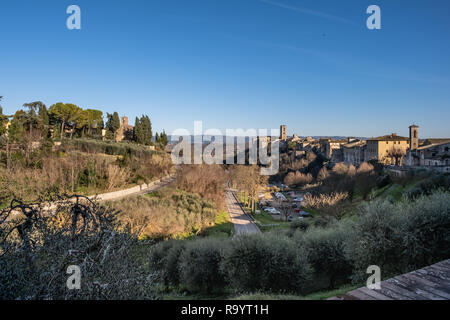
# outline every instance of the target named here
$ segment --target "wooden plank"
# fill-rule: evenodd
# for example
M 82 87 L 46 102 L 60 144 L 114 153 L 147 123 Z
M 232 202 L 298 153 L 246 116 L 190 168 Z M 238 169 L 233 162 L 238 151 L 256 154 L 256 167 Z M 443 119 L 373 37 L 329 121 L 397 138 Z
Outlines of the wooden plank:
M 351 291 L 344 295 L 337 297 L 333 300 L 343 299 L 344 300 L 450 300 L 450 258 L 435 264 L 406 274 L 400 275 L 382 282 L 380 290 L 374 290 L 364 287 Z
M 437 271 L 442 278 L 450 281 L 450 272 L 449 268 L 444 267 L 440 265 L 433 265 L 424 269 L 427 269 L 426 270 L 430 268 Z
M 447 287 L 449 286 L 445 284 L 442 279 L 428 273 L 419 272 L 419 270 L 415 270 L 417 271 L 412 272 L 412 274 L 416 275 L 416 276 L 427 280 L 443 287 Z
M 377 291 L 384 295 L 389 297 L 393 299 L 394 300 L 412 300 L 411 298 L 401 295 L 396 292 L 389 289 L 384 285 L 384 282 L 381 282 L 380 287 L 381 285 L 381 289 Z
M 333 298 L 329 298 L 326 300 L 344 300 L 342 298 L 336 297 L 331 297 Z
M 445 260 L 439 263 L 439 264 L 443 264 L 443 265 L 448 267 L 449 269 L 450 267 L 450 259 L 446 260 Z
M 342 299 L 340 300 L 361 300 L 357 298 L 349 295 L 347 294 L 345 294 L 338 297 Z
M 432 293 L 441 297 L 445 299 L 450 299 L 450 292 L 445 292 L 446 288 L 441 288 L 439 285 L 424 278 L 419 277 L 414 274 L 410 273 L 411 274 L 407 274 L 408 279 L 414 281 L 417 287 L 424 290 Z
M 418 273 L 426 275 L 430 275 L 438 279 L 436 281 L 439 283 L 445 284 L 445 286 L 450 286 L 450 280 L 445 279 L 442 275 L 442 272 L 439 272 L 438 270 L 430 268 L 425 268 L 427 269 L 421 269 L 417 270 L 417 274 Z
M 431 287 L 431 291 L 426 288 L 424 288 L 419 286 L 416 281 L 409 277 L 409 273 L 405 275 L 401 275 L 394 278 L 394 279 L 398 281 L 411 291 L 412 291 L 421 296 L 422 296 L 427 299 L 434 300 L 444 300 L 446 299 L 442 297 L 433 293 Z
M 387 296 L 383 295 L 380 291 L 372 289 L 370 289 L 366 287 L 363 287 L 359 289 L 359 290 L 368 295 L 373 297 L 374 299 L 379 300 L 393 300 L 393 299 Z
M 392 279 L 390 279 L 381 283 L 382 288 L 383 286 L 401 295 L 409 298 L 413 300 L 429 300 L 415 293 L 410 291 L 406 288 L 402 287 L 400 283 L 396 282 Z
M 368 295 L 363 292 L 359 289 L 355 289 L 355 290 L 348 292 L 347 295 L 354 297 L 359 300 L 377 300 L 371 296 Z

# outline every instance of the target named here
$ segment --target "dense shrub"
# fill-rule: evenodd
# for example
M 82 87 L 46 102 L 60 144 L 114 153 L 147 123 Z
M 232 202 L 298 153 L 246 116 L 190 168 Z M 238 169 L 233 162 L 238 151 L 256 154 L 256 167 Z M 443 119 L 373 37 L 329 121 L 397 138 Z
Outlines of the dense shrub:
M 28 208 L 26 212 L 30 218 L 21 218 L 6 220 L 9 210 L 0 211 L 0 299 L 62 299 L 150 299 L 154 297 L 152 286 L 153 273 L 145 267 L 146 244 L 138 241 L 134 235 L 114 231 L 114 212 L 81 199 L 82 206 L 75 206 L 73 202 L 67 200 L 59 204 L 58 209 L 51 214 L 43 214 L 42 208 L 38 205 Z M 69 276 L 66 271 L 70 265 L 79 266 L 81 273 L 81 290 L 70 290 L 65 286 Z
M 430 196 L 422 196 L 412 202 L 406 200 L 395 204 L 388 201 L 375 201 L 363 205 L 359 211 L 359 219 L 355 226 L 354 231 L 348 242 L 348 257 L 353 261 L 354 271 L 353 279 L 359 281 L 366 277 L 366 270 L 369 265 L 379 265 L 384 275 L 391 275 L 410 271 L 450 257 L 450 193 L 436 192 Z
M 439 189 L 444 190 L 450 190 L 450 175 L 436 175 L 427 178 L 423 180 L 417 184 L 410 190 L 406 194 L 409 198 L 413 199 L 418 197 L 422 195 L 430 195 L 435 191 Z
M 348 282 L 352 269 L 351 261 L 347 258 L 345 249 L 348 239 L 351 235 L 351 223 L 348 221 L 343 221 L 326 228 L 310 228 L 307 232 L 295 235 L 296 240 L 299 245 L 305 248 L 308 260 L 314 271 L 314 278 L 311 284 L 311 291 L 327 288 L 334 289 L 336 285 Z
M 293 231 L 305 231 L 309 228 L 311 224 L 308 220 L 304 219 L 299 219 L 301 220 L 295 220 L 291 222 L 290 229 Z
M 450 197 L 448 193 L 440 192 L 436 192 L 428 197 L 422 196 L 412 203 L 407 203 L 403 204 L 402 208 L 405 212 L 399 225 L 398 230 L 401 235 L 401 245 L 403 250 L 402 254 L 405 263 L 408 269 L 412 269 L 431 264 L 441 259 L 450 258 Z
M 232 241 L 226 251 L 222 267 L 227 272 L 230 286 L 239 291 L 255 291 L 278 292 L 282 291 L 293 292 L 303 292 L 310 277 L 311 269 L 306 259 L 306 255 L 301 247 L 297 247 L 294 242 L 285 237 L 279 237 L 268 234 L 264 235 L 242 236 Z
M 354 269 L 354 281 L 360 281 L 366 277 L 366 270 L 369 265 L 378 265 L 384 273 L 382 274 L 387 274 L 399 272 L 399 261 L 401 250 L 398 235 L 396 229 L 399 223 L 395 205 L 388 201 L 375 201 L 371 203 L 365 203 L 360 207 L 358 220 L 353 233 L 348 242 L 348 256 L 353 261 Z
M 178 287 L 180 283 L 179 269 L 180 263 L 180 257 L 185 247 L 185 241 L 180 241 L 170 240 L 161 242 L 151 248 L 149 259 L 150 268 L 158 273 L 158 279 L 165 290 L 171 287 Z
M 179 267 L 181 280 L 187 290 L 194 292 L 203 292 L 208 294 L 214 292 L 222 292 L 225 286 L 225 276 L 220 267 L 222 256 L 222 250 L 223 246 L 221 241 L 214 239 L 208 239 L 201 241 L 196 241 L 188 243 L 180 258 L 181 263 Z

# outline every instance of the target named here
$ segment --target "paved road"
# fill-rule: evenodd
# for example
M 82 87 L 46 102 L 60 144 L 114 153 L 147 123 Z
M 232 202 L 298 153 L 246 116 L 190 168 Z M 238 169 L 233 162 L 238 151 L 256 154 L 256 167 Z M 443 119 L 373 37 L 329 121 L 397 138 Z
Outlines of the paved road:
M 153 185 L 135 192 L 124 195 L 120 195 L 120 190 L 110 193 L 115 195 L 110 196 L 106 199 L 102 198 L 107 194 L 91 196 L 87 196 L 90 198 L 96 198 L 99 202 L 106 201 L 113 201 L 125 198 L 131 196 L 142 195 L 151 193 L 163 188 L 171 184 L 175 181 L 174 177 L 167 176 L 162 178 L 159 182 L 154 183 Z M 57 208 L 58 202 L 54 202 L 52 203 L 48 203 L 43 206 L 43 212 L 53 211 Z M 23 213 L 19 210 L 13 210 L 10 214 L 6 220 L 7 221 L 19 214 Z
M 158 190 L 163 188 L 171 184 L 175 181 L 175 178 L 173 177 L 166 177 L 168 178 L 163 178 L 159 183 L 152 186 L 146 189 L 144 189 L 138 194 L 146 194 L 151 193 Z
M 244 211 L 239 204 L 233 192 L 229 190 L 226 190 L 225 195 L 226 199 L 226 203 L 229 215 L 230 215 L 231 221 L 234 225 L 235 231 L 235 235 L 250 234 L 261 233 L 260 229 L 257 226 L 252 220 Z

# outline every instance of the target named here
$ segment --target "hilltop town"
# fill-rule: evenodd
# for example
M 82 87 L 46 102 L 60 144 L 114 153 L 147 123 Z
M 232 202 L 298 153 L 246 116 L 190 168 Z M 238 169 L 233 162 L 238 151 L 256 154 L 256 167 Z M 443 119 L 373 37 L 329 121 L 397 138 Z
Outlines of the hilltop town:
M 280 128 L 280 140 L 290 156 L 296 157 L 300 157 L 309 151 L 315 151 L 320 153 L 333 164 L 344 162 L 347 165 L 359 166 L 363 162 L 376 161 L 383 165 L 388 166 L 390 170 L 399 174 L 408 170 L 419 169 L 425 169 L 442 172 L 450 172 L 450 138 L 434 138 L 420 139 L 419 132 L 419 126 L 413 124 L 409 128 L 409 137 L 405 137 L 399 136 L 395 133 L 382 136 L 365 139 L 360 139 L 349 137 L 346 139 L 336 140 L 326 137 L 315 139 L 308 137 L 302 139 L 295 134 L 291 137 L 287 137 L 286 132 L 286 126 L 282 125 Z

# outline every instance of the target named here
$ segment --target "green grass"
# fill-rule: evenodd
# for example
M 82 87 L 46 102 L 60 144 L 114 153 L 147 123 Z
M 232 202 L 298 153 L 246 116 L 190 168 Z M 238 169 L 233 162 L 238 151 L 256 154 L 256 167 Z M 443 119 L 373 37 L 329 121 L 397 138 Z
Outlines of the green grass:
M 344 294 L 357 288 L 357 286 L 350 285 L 346 285 L 337 289 L 312 293 L 304 296 L 292 294 L 283 294 L 261 293 L 256 293 L 236 295 L 231 295 L 226 293 L 215 295 L 206 295 L 182 293 L 169 293 L 162 296 L 162 300 L 255 300 L 253 301 L 262 300 L 325 300 L 329 298 Z
M 220 211 L 216 216 L 215 223 L 215 225 L 211 227 L 206 229 L 203 233 L 203 235 L 205 235 L 209 237 L 222 238 L 232 237 L 234 230 L 234 225 L 231 223 L 230 218 L 228 212 L 224 211 Z
M 261 214 L 255 214 L 251 216 L 254 218 L 255 222 L 261 230 L 262 231 L 264 232 L 276 229 L 282 229 L 289 228 L 291 223 L 283 220 L 277 220 L 273 218 L 270 214 L 262 210 L 261 209 Z M 271 224 L 278 224 L 275 226 L 263 226 L 265 225 L 269 225 Z
M 241 295 L 231 298 L 233 300 L 325 300 L 329 298 L 344 294 L 357 288 L 356 286 L 347 285 L 337 289 L 326 291 L 322 291 L 314 293 L 309 294 L 304 296 L 298 295 L 274 294 L 267 294 L 261 293 L 247 294 Z

